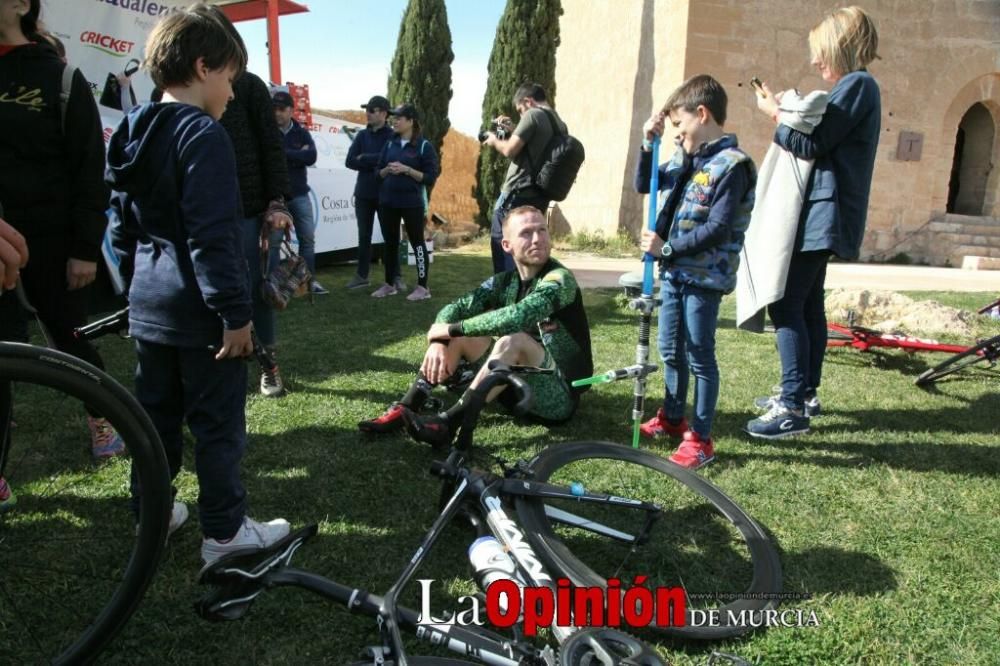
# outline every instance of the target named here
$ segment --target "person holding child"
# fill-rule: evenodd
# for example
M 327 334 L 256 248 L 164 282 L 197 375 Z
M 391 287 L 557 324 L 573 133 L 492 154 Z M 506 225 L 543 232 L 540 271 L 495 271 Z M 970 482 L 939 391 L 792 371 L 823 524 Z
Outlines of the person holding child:
M 755 438 L 776 439 L 806 433 L 810 428 L 810 417 L 820 414 L 818 394 L 827 340 L 824 291 L 827 263 L 832 254 L 849 261 L 858 258 L 863 239 L 881 119 L 880 91 L 877 81 L 864 69 L 877 57 L 878 35 L 872 19 L 858 6 L 836 9 L 811 31 L 808 39 L 812 62 L 825 82 L 833 84 L 822 120 L 810 134 L 781 123 L 781 94 L 774 94 L 765 84 L 757 100 L 758 108 L 778 124 L 772 141 L 799 159 L 815 160 L 806 188 L 783 297 L 768 307 L 768 313 L 774 325 L 782 371 L 780 393 L 756 400 L 755 405 L 768 411 L 745 425 L 746 432 Z
M 239 34 L 218 7 L 201 4 L 166 15 L 153 29 L 146 44 L 145 65 L 157 87 L 163 90 L 163 102 L 140 105 L 125 117 L 110 140 L 106 179 L 113 190 L 111 204 L 117 214 L 111 226 L 112 242 L 130 298 L 129 330 L 137 351 L 136 397 L 149 415 L 163 442 L 172 478 L 178 475 L 182 460 L 182 427 L 185 420 L 194 438 L 194 458 L 199 487 L 198 506 L 203 536 L 201 555 L 206 564 L 238 549 L 267 547 L 289 534 L 289 522 L 280 519 L 261 524 L 246 515 L 247 495 L 239 476 L 246 443 L 247 366 L 243 359 L 253 351 L 248 264 L 243 248 L 240 190 L 232 142 L 218 121 L 233 96 L 233 82 L 246 67 L 247 53 Z M 175 501 L 170 522 L 171 533 L 186 521 L 187 507 Z M 138 503 L 141 490 L 133 485 L 133 502 Z
M 655 231 L 644 230 L 640 248 L 659 260 L 661 284 L 658 345 L 664 365 L 665 399 L 656 416 L 640 426 L 643 435 L 681 437 L 681 444 L 669 460 L 694 470 L 712 461 L 715 455 L 711 431 L 720 385 L 720 376 L 715 354 L 715 334 L 721 297 L 735 288 L 737 263 L 753 205 L 756 170 L 752 159 L 738 147 L 737 136 L 724 132 L 728 98 L 721 84 L 709 75 L 698 75 L 686 81 L 670 95 L 663 108 L 643 125 L 644 139 L 634 183 L 637 192 L 648 193 L 652 166 L 651 141 L 662 134 L 668 117 L 677 133 L 677 147 L 669 161 L 659 166 L 659 186 L 662 193 Z M 689 424 L 684 415 L 690 373 L 695 377 L 692 419 Z

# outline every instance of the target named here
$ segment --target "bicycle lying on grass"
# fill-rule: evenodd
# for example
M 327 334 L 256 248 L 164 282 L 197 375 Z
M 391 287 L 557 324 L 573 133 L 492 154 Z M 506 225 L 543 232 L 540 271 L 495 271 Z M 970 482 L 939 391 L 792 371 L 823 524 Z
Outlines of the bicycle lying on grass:
M 908 352 L 933 352 L 953 354 L 947 360 L 930 368 L 919 375 L 915 381 L 918 386 L 926 386 L 935 382 L 942 378 L 969 367 L 980 365 L 986 368 L 992 368 L 1000 358 L 1000 335 L 984 340 L 979 341 L 973 346 L 941 343 L 935 340 L 918 338 L 904 335 L 884 333 L 873 329 L 852 325 L 845 326 L 837 323 L 828 323 L 828 347 L 842 347 L 849 346 L 862 351 L 868 351 L 875 348 L 901 349 Z
M 604 442 L 574 442 L 549 446 L 530 461 L 508 465 L 496 459 L 498 474 L 473 467 L 473 433 L 479 410 L 469 409 L 446 460 L 432 463 L 431 472 L 442 479 L 441 510 L 402 572 L 383 597 L 290 566 L 293 555 L 318 530 L 315 524 L 299 530 L 266 550 L 230 554 L 202 570 L 199 581 L 214 588 L 195 606 L 201 617 L 211 620 L 240 619 L 264 590 L 286 586 L 303 588 L 378 620 L 381 643 L 368 649 L 368 664 L 463 664 L 472 662 L 406 656 L 401 630 L 414 631 L 417 640 L 495 665 L 664 664 L 648 644 L 612 626 L 579 627 L 558 620 L 547 634 L 557 645 L 538 646 L 528 638 L 545 609 L 545 598 L 555 601 L 555 618 L 571 596 L 573 620 L 583 622 L 588 611 L 595 624 L 613 625 L 635 613 L 652 622 L 652 596 L 636 605 L 638 587 L 644 585 L 651 594 L 677 587 L 669 607 L 675 613 L 684 608 L 678 622 L 653 623 L 639 632 L 690 639 L 720 639 L 744 634 L 751 626 L 731 619 L 776 608 L 781 587 L 781 569 L 776 550 L 761 526 L 710 482 L 647 451 Z M 517 594 L 507 598 L 509 620 L 521 616 L 508 635 L 469 623 L 455 622 L 456 616 L 423 619 L 420 613 L 400 604 L 401 595 L 452 521 L 459 516 L 468 517 L 480 536 L 493 535 L 509 556 L 506 589 L 524 589 L 522 605 Z M 485 392 L 504 384 L 519 394 L 518 410 L 527 410 L 531 392 L 519 374 L 541 370 L 495 365 L 480 387 Z M 696 611 L 716 610 L 719 620 L 711 626 L 696 621 Z M 594 616 L 606 608 L 618 607 L 618 618 Z M 597 593 L 601 609 L 583 604 Z

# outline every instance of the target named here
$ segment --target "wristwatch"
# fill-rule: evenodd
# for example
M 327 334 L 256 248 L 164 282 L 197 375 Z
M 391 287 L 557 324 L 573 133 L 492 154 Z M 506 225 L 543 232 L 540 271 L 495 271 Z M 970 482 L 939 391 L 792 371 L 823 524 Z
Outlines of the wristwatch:
M 668 240 L 664 244 L 661 249 L 661 258 L 666 259 L 670 258 L 673 253 L 673 249 Z

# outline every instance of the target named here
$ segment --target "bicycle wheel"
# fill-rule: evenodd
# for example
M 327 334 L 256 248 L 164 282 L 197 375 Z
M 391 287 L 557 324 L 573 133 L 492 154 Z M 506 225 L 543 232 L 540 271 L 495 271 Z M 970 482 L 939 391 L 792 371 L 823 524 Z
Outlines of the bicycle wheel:
M 628 543 L 614 535 L 641 535 L 646 522 L 647 512 L 614 505 L 557 499 L 525 497 L 517 499 L 518 515 L 538 555 L 554 570 L 577 586 L 607 588 L 609 577 L 621 580 L 623 598 L 637 576 L 646 576 L 647 588 L 682 587 L 686 603 L 685 626 L 661 626 L 651 622 L 648 629 L 676 637 L 701 640 L 726 638 L 746 633 L 762 611 L 776 608 L 781 587 L 781 567 L 775 547 L 760 525 L 709 481 L 650 452 L 610 443 L 586 441 L 558 444 L 543 450 L 530 464 L 536 481 L 565 485 L 581 484 L 589 492 L 655 503 L 662 509 L 641 543 Z
M 982 364 L 986 367 L 992 367 L 1000 357 L 1000 335 L 981 342 L 967 350 L 951 357 L 940 364 L 923 372 L 914 382 L 919 386 L 925 386 L 933 383 L 944 377 L 971 366 Z
M 22 344 L 0 343 L 0 385 L 12 388 L 14 425 L 2 470 L 16 496 L 16 505 L 0 515 L 0 652 L 9 663 L 89 663 L 116 634 L 137 607 L 155 571 L 164 546 L 172 503 L 168 470 L 163 449 L 152 423 L 129 392 L 107 374 L 80 360 L 56 351 Z M 132 461 L 118 458 L 96 468 L 89 462 L 89 437 L 85 423 L 84 402 L 106 418 L 124 440 Z M 129 506 L 130 468 L 134 469 L 143 492 L 138 528 Z
M 593 628 L 579 631 L 571 635 L 558 649 L 559 666 L 596 666 L 608 663 L 625 663 L 637 666 L 666 666 L 667 662 L 658 656 L 652 648 L 632 636 L 617 630 L 605 628 Z

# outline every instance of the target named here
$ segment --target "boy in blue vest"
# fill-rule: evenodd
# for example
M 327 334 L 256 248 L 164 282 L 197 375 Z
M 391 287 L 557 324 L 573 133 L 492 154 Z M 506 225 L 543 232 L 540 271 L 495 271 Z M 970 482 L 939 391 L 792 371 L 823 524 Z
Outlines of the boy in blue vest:
M 751 158 L 738 148 L 737 136 L 723 132 L 728 99 L 722 85 L 708 75 L 698 75 L 685 82 L 671 94 L 662 110 L 645 122 L 643 143 L 634 184 L 639 193 L 648 193 L 651 170 L 651 141 L 662 134 L 668 117 L 677 134 L 677 148 L 669 161 L 659 167 L 660 206 L 655 231 L 644 230 L 640 248 L 659 259 L 662 301 L 659 313 L 658 347 L 664 364 L 665 398 L 655 417 L 640 426 L 643 435 L 681 437 L 681 444 L 669 460 L 693 470 L 714 460 L 714 447 L 710 434 L 720 386 L 718 365 L 715 356 L 715 334 L 721 296 L 734 290 L 739 257 L 754 201 L 756 170 Z M 695 377 L 693 413 L 691 423 L 684 418 L 689 374 Z
M 217 122 L 233 96 L 232 81 L 246 68 L 247 54 L 239 34 L 221 11 L 206 4 L 168 14 L 153 30 L 146 46 L 145 65 L 157 87 L 163 91 L 163 102 L 142 105 L 130 111 L 110 140 L 106 178 L 113 191 L 111 205 L 117 215 L 110 229 L 122 276 L 129 287 L 129 329 L 137 350 L 136 397 L 148 413 L 163 442 L 172 478 L 179 473 L 182 457 L 182 426 L 185 420 L 195 440 L 194 455 L 199 488 L 198 507 L 203 536 L 201 555 L 206 564 L 239 549 L 268 547 L 289 533 L 289 523 L 281 519 L 262 524 L 246 516 L 246 493 L 240 479 L 240 465 L 246 445 L 245 406 L 248 372 L 243 358 L 252 352 L 249 276 L 241 235 L 242 208 L 233 147 L 226 130 Z M 186 505 L 175 501 L 169 531 L 177 530 L 187 517 Z M 136 502 L 142 490 L 132 486 Z

